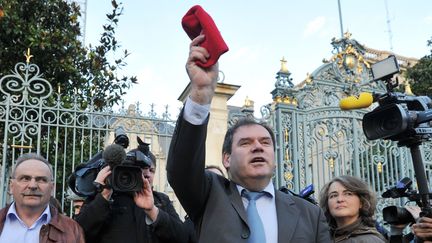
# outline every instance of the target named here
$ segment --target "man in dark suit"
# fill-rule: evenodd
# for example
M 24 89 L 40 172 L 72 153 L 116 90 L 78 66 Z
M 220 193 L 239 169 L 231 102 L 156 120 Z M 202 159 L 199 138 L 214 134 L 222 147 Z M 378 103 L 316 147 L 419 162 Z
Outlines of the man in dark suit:
M 223 147 L 223 165 L 227 170 L 229 179 L 209 172 L 205 172 L 205 144 L 210 105 L 215 91 L 218 73 L 218 63 L 208 68 L 202 68 L 196 64 L 197 60 L 206 63 L 209 57 L 208 51 L 203 47 L 199 46 L 206 37 L 202 33 L 192 41 L 186 67 L 191 83 L 191 91 L 178 120 L 169 153 L 167 167 L 168 179 L 182 205 L 195 224 L 199 242 L 245 243 L 256 236 L 258 231 L 262 242 L 272 243 L 293 242 L 305 243 L 310 242 L 330 242 L 330 237 L 326 221 L 320 208 L 304 200 L 276 190 L 271 180 L 276 166 L 274 150 L 275 146 L 275 139 L 272 130 L 267 126 L 251 120 L 242 120 L 227 131 Z M 262 192 L 263 196 L 256 200 L 256 206 L 261 223 L 260 230 L 255 230 L 252 225 L 258 220 L 248 220 L 249 200 L 243 195 L 252 192 Z

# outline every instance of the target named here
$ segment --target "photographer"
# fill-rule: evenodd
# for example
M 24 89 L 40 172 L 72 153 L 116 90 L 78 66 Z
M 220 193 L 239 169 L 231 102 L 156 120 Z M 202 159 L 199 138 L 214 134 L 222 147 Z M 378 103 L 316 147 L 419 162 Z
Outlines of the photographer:
M 120 242 L 134 243 L 161 242 L 187 242 L 187 231 L 172 205 L 168 196 L 162 193 L 158 192 L 152 190 L 152 186 L 156 163 L 155 155 L 148 151 L 148 143 L 147 149 L 144 153 L 150 158 L 151 164 L 147 164 L 140 161 L 135 162 L 141 169 L 142 175 L 143 187 L 141 191 L 133 193 L 122 192 L 113 190 L 109 184 L 109 179 L 112 173 L 112 166 L 106 166 L 99 171 L 94 184 L 97 185 L 99 193 L 93 198 L 88 198 L 76 219 L 78 223 L 82 226 L 85 232 L 87 242 L 119 243 Z

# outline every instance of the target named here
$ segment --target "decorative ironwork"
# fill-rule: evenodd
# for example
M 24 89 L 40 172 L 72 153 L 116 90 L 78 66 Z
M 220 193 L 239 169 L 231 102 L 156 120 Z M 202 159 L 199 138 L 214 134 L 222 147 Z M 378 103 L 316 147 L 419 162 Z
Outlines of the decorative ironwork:
M 277 139 L 276 155 L 278 163 L 278 170 L 275 177 L 276 187 L 284 186 L 292 189 L 297 192 L 306 186 L 313 183 L 316 188 L 320 188 L 334 176 L 346 174 L 358 176 L 365 180 L 376 191 L 379 201 L 378 209 L 382 209 L 385 205 L 394 204 L 396 200 L 385 200 L 380 197 L 381 193 L 389 187 L 395 185 L 398 180 L 405 176 L 415 179 L 410 154 L 406 148 L 397 147 L 395 142 L 381 140 L 377 141 L 368 141 L 363 134 L 362 125 L 362 118 L 364 114 L 374 108 L 374 106 L 367 109 L 350 111 L 342 111 L 339 107 L 339 100 L 347 96 L 357 94 L 362 91 L 385 93 L 384 85 L 376 82 L 370 83 L 371 77 L 369 62 L 365 58 L 365 49 L 347 33 L 344 38 L 338 40 L 333 39 L 334 56 L 313 72 L 307 75 L 306 79 L 297 86 L 291 85 L 290 72 L 277 72 L 275 87 L 272 93 L 273 103 L 262 108 L 265 119 L 273 124 Z M 427 175 L 432 177 L 432 143 L 423 144 L 423 148 L 426 164 Z M 291 102 L 283 102 L 295 100 L 295 105 Z M 380 219 L 381 211 L 377 211 Z
M 175 121 L 171 119 L 167 106 L 164 114 L 160 117 L 155 113 L 153 104 L 150 113 L 144 116 L 139 103 L 126 108 L 123 102 L 120 109 L 116 112 L 109 108 L 102 112 L 96 111 L 92 100 L 87 109 L 83 110 L 75 97 L 63 97 L 60 89 L 54 91 L 50 83 L 41 74 L 38 66 L 30 62 L 32 56 L 29 49 L 26 54 L 26 63 L 17 63 L 11 73 L 0 78 L 0 132 L 3 139 L 1 152 L 0 205 L 4 206 L 10 199 L 7 193 L 8 180 L 10 171 L 18 156 L 26 152 L 33 152 L 40 153 L 52 163 L 54 168 L 56 188 L 56 194 L 60 200 L 64 209 L 72 210 L 65 198 L 67 178 L 76 165 L 87 161 L 98 151 L 114 140 L 114 128 L 120 125 L 124 127 L 130 140 L 130 148 L 137 146 L 136 135 L 151 144 L 151 149 L 158 159 L 157 178 L 165 178 L 165 164 L 170 142 L 174 129 Z M 166 183 L 156 182 L 156 187 Z

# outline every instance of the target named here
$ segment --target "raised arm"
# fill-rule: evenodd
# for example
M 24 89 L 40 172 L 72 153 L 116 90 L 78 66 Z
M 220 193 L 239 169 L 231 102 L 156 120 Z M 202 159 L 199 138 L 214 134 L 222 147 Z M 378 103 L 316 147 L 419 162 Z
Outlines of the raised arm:
M 199 216 L 203 209 L 208 196 L 208 189 L 211 182 L 205 175 L 204 169 L 205 165 L 205 147 L 209 109 L 215 90 L 218 72 L 218 63 L 208 68 L 203 68 L 197 65 L 196 61 L 206 62 L 209 57 L 207 50 L 199 45 L 204 39 L 205 35 L 200 35 L 193 40 L 190 45 L 190 50 L 186 65 L 186 69 L 191 82 L 191 90 L 189 98 L 186 102 L 185 106 L 177 122 L 176 128 L 170 146 L 167 165 L 167 174 L 169 183 L 173 188 L 182 205 L 191 218 L 195 219 Z

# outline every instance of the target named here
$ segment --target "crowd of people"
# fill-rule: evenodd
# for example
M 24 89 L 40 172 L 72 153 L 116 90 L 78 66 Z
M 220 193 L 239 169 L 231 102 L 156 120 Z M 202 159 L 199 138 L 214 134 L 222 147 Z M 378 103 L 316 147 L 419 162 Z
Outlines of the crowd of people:
M 318 242 L 369 242 L 373 243 L 388 242 L 392 233 L 388 235 L 378 232 L 375 225 L 376 196 L 364 181 L 356 177 L 345 175 L 333 178 L 321 189 L 318 206 L 296 196 L 277 190 L 272 181 L 276 166 L 275 155 L 275 136 L 271 128 L 265 124 L 249 119 L 241 119 L 226 132 L 222 150 L 222 163 L 227 175 L 216 166 L 205 168 L 205 149 L 207 128 L 210 112 L 210 104 L 214 96 L 218 74 L 218 63 L 206 68 L 196 63 L 206 63 L 211 55 L 201 44 L 207 36 L 201 34 L 192 40 L 186 66 L 191 83 L 191 90 L 178 119 L 170 147 L 166 169 L 168 180 L 188 216 L 182 221 L 166 194 L 155 191 L 152 186 L 156 165 L 156 157 L 149 152 L 151 163 L 140 165 L 143 184 L 142 190 L 133 194 L 113 191 L 106 181 L 113 171 L 110 166 L 102 167 L 94 181 L 98 188 L 97 195 L 85 199 L 80 211 L 76 211 L 73 219 L 62 214 L 54 202 L 50 203 L 54 187 L 53 169 L 48 161 L 40 155 L 31 153 L 22 155 L 16 162 L 12 172 L 9 189 L 14 201 L 0 211 L 0 243 L 26 242 L 48 242 L 133 243 L 168 242 L 172 243 L 215 242 L 222 243 L 243 242 L 247 243 Z M 411 226 L 416 240 L 426 242 L 432 239 L 432 218 L 419 216 L 416 223 Z

